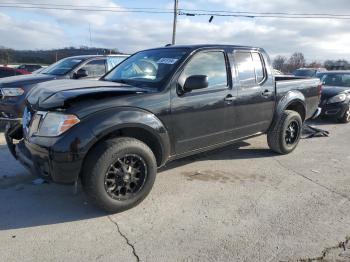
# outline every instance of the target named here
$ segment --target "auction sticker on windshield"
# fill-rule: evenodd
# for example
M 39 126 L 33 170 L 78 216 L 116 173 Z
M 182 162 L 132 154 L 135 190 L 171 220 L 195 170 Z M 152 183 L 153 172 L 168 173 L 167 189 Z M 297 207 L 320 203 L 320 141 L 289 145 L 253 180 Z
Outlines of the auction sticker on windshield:
M 179 59 L 169 58 L 162 58 L 158 60 L 157 63 L 160 64 L 175 64 L 178 60 Z

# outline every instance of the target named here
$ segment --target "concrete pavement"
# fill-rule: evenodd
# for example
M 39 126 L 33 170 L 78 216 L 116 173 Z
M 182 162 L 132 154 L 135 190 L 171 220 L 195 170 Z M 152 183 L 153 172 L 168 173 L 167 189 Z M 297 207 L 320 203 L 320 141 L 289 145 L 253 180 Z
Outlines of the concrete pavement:
M 173 162 L 161 170 L 151 193 L 139 206 L 125 212 L 109 216 L 90 205 L 81 190 L 75 196 L 71 187 L 50 184 L 33 185 L 31 176 L 12 159 L 5 146 L 0 146 L 0 256 L 3 261 L 145 261 L 291 261 L 315 259 L 350 261 L 350 255 L 348 239 L 350 235 L 350 126 L 319 121 L 317 125 L 330 131 L 331 137 L 302 140 L 297 150 L 290 155 L 280 156 L 272 153 L 268 150 L 265 136 L 249 140 L 223 149 Z

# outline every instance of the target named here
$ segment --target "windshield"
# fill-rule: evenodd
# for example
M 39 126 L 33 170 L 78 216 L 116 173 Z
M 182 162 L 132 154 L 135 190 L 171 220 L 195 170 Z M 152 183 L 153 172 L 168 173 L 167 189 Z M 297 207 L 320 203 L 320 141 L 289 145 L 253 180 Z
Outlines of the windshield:
M 308 70 L 296 70 L 294 73 L 295 76 L 306 77 L 311 77 L 315 76 L 316 70 L 310 69 L 306 69 Z
M 141 51 L 121 63 L 113 70 L 105 76 L 103 80 L 124 83 L 128 84 L 155 87 L 159 87 L 159 84 L 167 78 L 185 56 L 187 54 L 187 50 L 181 49 L 160 49 L 156 50 Z
M 44 74 L 55 75 L 65 75 L 83 61 L 83 59 L 77 58 L 65 58 L 67 59 L 63 59 L 49 66 L 40 72 L 40 73 Z
M 322 81 L 324 85 L 332 86 L 349 87 L 350 87 L 350 74 L 327 74 L 323 76 Z

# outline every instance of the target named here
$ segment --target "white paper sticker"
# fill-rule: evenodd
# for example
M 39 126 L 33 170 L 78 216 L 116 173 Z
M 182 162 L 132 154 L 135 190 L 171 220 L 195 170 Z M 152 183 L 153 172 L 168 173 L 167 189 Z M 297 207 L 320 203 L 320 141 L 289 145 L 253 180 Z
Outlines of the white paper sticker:
M 179 59 L 169 58 L 162 58 L 158 60 L 157 63 L 160 64 L 175 64 L 178 60 Z

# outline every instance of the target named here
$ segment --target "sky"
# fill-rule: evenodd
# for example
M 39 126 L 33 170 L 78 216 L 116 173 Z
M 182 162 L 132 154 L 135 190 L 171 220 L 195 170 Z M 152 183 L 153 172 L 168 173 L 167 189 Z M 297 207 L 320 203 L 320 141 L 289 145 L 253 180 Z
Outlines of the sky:
M 152 14 L 95 12 L 54 10 L 18 9 L 0 7 L 0 46 L 18 49 L 49 49 L 73 46 L 90 46 L 108 48 L 116 48 L 122 52 L 129 53 L 144 49 L 161 46 L 171 43 L 173 14 Z M 240 17 L 215 17 L 211 24 L 208 16 L 178 16 L 176 44 L 233 44 L 263 47 L 272 57 L 279 55 L 289 56 L 294 52 L 302 52 L 308 61 L 323 61 L 327 59 L 350 59 L 350 32 L 348 24 L 350 20 L 318 19 L 247 18 Z M 179 0 L 179 9 L 197 9 L 235 11 L 264 12 L 315 13 L 327 13 L 345 15 L 350 14 L 350 0 L 344 0 L 306 0 L 281 1 L 273 0 Z M 129 8 L 162 8 L 172 10 L 173 0 L 150 0 L 146 1 L 136 0 L 52 0 L 48 1 L 38 0 L 0 0 L 0 3 L 24 3 L 69 4 L 78 5 Z M 89 26 L 91 31 L 91 44 L 90 41 Z

